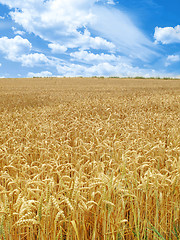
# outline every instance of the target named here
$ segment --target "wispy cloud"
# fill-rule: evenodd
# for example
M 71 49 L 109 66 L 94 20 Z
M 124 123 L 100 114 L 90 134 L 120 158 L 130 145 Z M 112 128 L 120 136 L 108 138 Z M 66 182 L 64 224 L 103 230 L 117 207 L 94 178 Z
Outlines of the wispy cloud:
M 94 6 L 93 11 L 97 18 L 96 23 L 92 24 L 92 28 L 102 36 L 116 45 L 116 48 L 119 53 L 123 53 L 131 58 L 139 58 L 145 60 L 155 54 L 153 43 L 145 36 L 141 30 L 136 27 L 127 14 L 113 8 L 107 8 L 103 6 Z

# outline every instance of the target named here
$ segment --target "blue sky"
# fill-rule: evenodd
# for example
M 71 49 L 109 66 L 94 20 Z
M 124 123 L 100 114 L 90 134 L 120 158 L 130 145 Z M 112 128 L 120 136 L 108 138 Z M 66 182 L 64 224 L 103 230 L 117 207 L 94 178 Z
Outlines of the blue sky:
M 152 77 L 180 77 L 180 21 L 179 14 L 180 4 L 179 0 L 122 0 L 118 1 L 114 0 L 6 0 L 0 0 L 0 77 L 66 76 L 106 76 L 133 77 L 137 76 Z

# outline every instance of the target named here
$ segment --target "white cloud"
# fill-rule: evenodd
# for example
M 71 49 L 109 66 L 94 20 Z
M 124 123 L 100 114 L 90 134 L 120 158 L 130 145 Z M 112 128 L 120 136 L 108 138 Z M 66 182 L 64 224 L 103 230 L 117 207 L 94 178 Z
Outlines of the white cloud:
M 156 43 L 161 42 L 163 44 L 180 43 L 180 25 L 177 25 L 177 26 L 173 28 L 174 27 L 167 27 L 161 28 L 162 27 L 157 27 L 156 26 L 154 35 L 155 41 Z
M 89 52 L 81 50 L 81 51 L 71 53 L 70 56 L 74 58 L 76 60 L 78 60 L 89 63 L 100 62 L 113 62 L 121 60 L 121 57 L 117 57 L 113 54 L 106 54 L 102 53 L 100 54 L 96 54 Z
M 180 61 L 180 56 L 178 55 L 169 55 L 167 58 L 167 60 L 174 62 Z
M 66 47 L 63 45 L 62 45 L 55 43 L 52 43 L 48 44 L 48 47 L 51 49 L 52 53 L 63 53 L 67 51 L 67 47 Z
M 19 35 L 24 35 L 26 33 L 23 31 L 18 30 L 14 27 L 12 27 L 12 29 L 14 33 L 14 34 Z
M 52 73 L 48 71 L 43 71 L 39 73 L 37 73 L 29 72 L 27 75 L 27 77 L 31 78 L 34 77 L 51 77 L 52 75 Z
M 115 2 L 112 0 L 108 0 L 107 3 L 111 5 L 115 5 Z
M 92 28 L 98 32 L 102 37 L 111 42 L 116 46 L 116 51 L 122 53 L 127 56 L 131 58 L 138 58 L 144 60 L 148 60 L 151 56 L 155 54 L 153 44 L 135 25 L 128 15 L 114 8 L 109 8 L 102 6 L 94 6 L 93 11 L 94 15 L 96 15 L 96 24 L 92 24 Z
M 85 29 L 83 34 L 82 34 L 78 32 L 76 34 L 76 39 L 71 43 L 66 46 L 68 46 L 73 48 L 78 47 L 82 49 L 91 49 L 89 48 L 96 49 L 104 49 L 109 50 L 111 51 L 115 49 L 115 45 L 111 42 L 108 41 L 103 38 L 96 36 L 98 37 L 91 37 L 91 33 L 86 29 Z
M 115 4 L 114 0 L 98 0 L 96 1 L 103 4 L 107 4 L 106 3 L 110 5 L 115 5 Z
M 24 54 L 21 56 L 20 56 L 18 60 L 22 63 L 22 66 L 32 67 L 37 65 L 40 64 L 44 63 L 49 64 L 50 62 L 50 61 L 45 55 L 41 53 L 42 54 L 38 53 L 33 53 L 29 54 L 26 55 Z
M 127 13 L 116 9 L 112 5 L 116 2 L 112 0 L 49 0 L 0 0 L 0 3 L 8 5 L 11 10 L 10 14 L 13 20 L 28 32 L 40 37 L 49 42 L 48 47 L 52 54 L 60 54 L 64 53 L 66 55 L 64 60 L 47 56 L 42 53 L 32 53 L 32 48 L 31 44 L 28 40 L 18 36 L 22 43 L 20 50 L 16 50 L 17 46 L 17 39 L 10 39 L 6 38 L 6 46 L 1 46 L 1 37 L 0 40 L 0 49 L 9 60 L 20 62 L 22 66 L 33 67 L 41 64 L 55 67 L 60 75 L 73 76 L 80 75 L 85 76 L 100 75 L 109 76 L 128 76 L 147 75 L 149 71 L 154 74 L 153 70 L 144 70 L 133 66 L 132 63 L 135 59 L 148 60 L 155 54 L 154 45 L 133 22 Z M 45 72 L 35 73 L 30 72 L 29 74 L 40 74 Z M 13 32 L 17 33 L 17 29 L 13 27 Z M 28 48 L 26 50 L 22 49 L 24 45 Z M 19 35 L 24 33 L 19 31 Z M 11 46 L 13 42 L 14 48 Z
M 0 20 L 4 20 L 6 18 L 4 16 L 0 16 Z
M 96 4 L 97 0 L 51 0 L 47 1 L 39 0 L 40 1 L 32 0 L 0 0 L 0 3 L 6 4 L 11 8 L 17 9 L 10 12 L 11 16 L 14 21 L 22 26 L 26 31 L 31 32 L 50 42 L 58 44 L 67 48 L 80 48 L 84 50 L 92 48 L 95 49 L 105 49 L 109 51 L 117 51 L 128 56 L 128 57 L 135 58 L 146 59 L 154 53 L 151 49 L 153 48 L 153 45 L 135 25 L 128 15 L 114 8 L 107 7 L 107 4 L 113 4 L 114 0 L 104 0 L 104 6 L 100 6 Z M 55 47 L 51 49 L 55 52 Z M 86 30 L 82 30 L 83 27 Z
M 12 61 L 16 61 L 19 55 L 27 53 L 31 50 L 32 46 L 30 42 L 26 39 L 24 39 L 20 36 L 15 36 L 15 37 L 10 39 L 6 37 L 4 37 L 0 38 L 0 51 L 2 51 L 6 56 L 6 58 Z
M 75 64 L 57 65 L 57 70 L 60 75 L 63 76 L 71 77 L 76 76 L 84 76 L 88 77 L 93 76 L 103 76 L 110 77 L 108 76 L 128 77 L 142 76 L 147 77 L 154 76 L 156 77 L 160 75 L 152 69 L 143 69 L 136 67 L 134 67 L 130 64 L 124 63 L 112 64 L 107 62 L 103 62 L 96 65 L 88 66 L 83 65 Z
M 169 66 L 170 65 L 173 63 L 178 62 L 180 61 L 180 55 L 169 55 L 166 60 L 165 66 Z
M 43 54 L 41 53 L 29 53 L 32 48 L 32 46 L 30 42 L 26 39 L 25 39 L 20 36 L 15 36 L 15 37 L 10 39 L 6 37 L 4 37 L 0 38 L 0 51 L 2 51 L 7 59 L 12 61 L 19 62 L 23 65 L 22 66 L 32 67 L 37 65 L 38 64 L 47 63 L 45 64 L 50 64 L 51 61 Z
M 0 64 L 0 68 L 2 66 L 1 62 Z
M 32 32 L 46 40 L 53 42 L 57 39 L 58 40 L 60 36 L 65 37 L 63 36 L 69 37 L 67 36 L 75 37 L 78 28 L 84 26 L 89 22 L 93 21 L 93 15 L 90 9 L 92 5 L 97 0 L 76 0 L 78 1 L 70 0 L 60 0 L 62 1 L 57 0 L 45 1 L 41 0 L 37 1 L 33 0 L 23 0 L 19 1 L 9 0 L 0 0 L 0 2 L 7 5 L 11 8 L 17 9 L 10 13 L 15 22 L 23 26 L 28 32 Z M 61 44 L 61 41 L 58 43 Z M 20 9 L 20 11 L 16 10 Z

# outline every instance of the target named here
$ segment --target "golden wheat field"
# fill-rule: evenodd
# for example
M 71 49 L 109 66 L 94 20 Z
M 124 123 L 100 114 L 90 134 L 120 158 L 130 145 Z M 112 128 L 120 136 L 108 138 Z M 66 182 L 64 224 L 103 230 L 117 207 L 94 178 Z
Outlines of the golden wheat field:
M 169 240 L 180 239 L 180 95 L 180 80 L 149 79 L 85 78 L 35 78 L 31 79 L 0 79 L 0 240 L 6 240 L 126 240 L 135 239 L 139 240 L 164 239 Z

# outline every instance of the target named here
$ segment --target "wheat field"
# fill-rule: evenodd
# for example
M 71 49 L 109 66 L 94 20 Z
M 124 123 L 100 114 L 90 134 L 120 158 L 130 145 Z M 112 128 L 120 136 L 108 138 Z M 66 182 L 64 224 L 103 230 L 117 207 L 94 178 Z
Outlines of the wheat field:
M 132 239 L 143 240 L 165 239 L 169 240 L 180 239 L 180 111 L 180 80 L 156 79 L 80 78 L 34 78 L 32 79 L 0 79 L 0 240 L 6 240 L 121 240 L 128 240 Z

